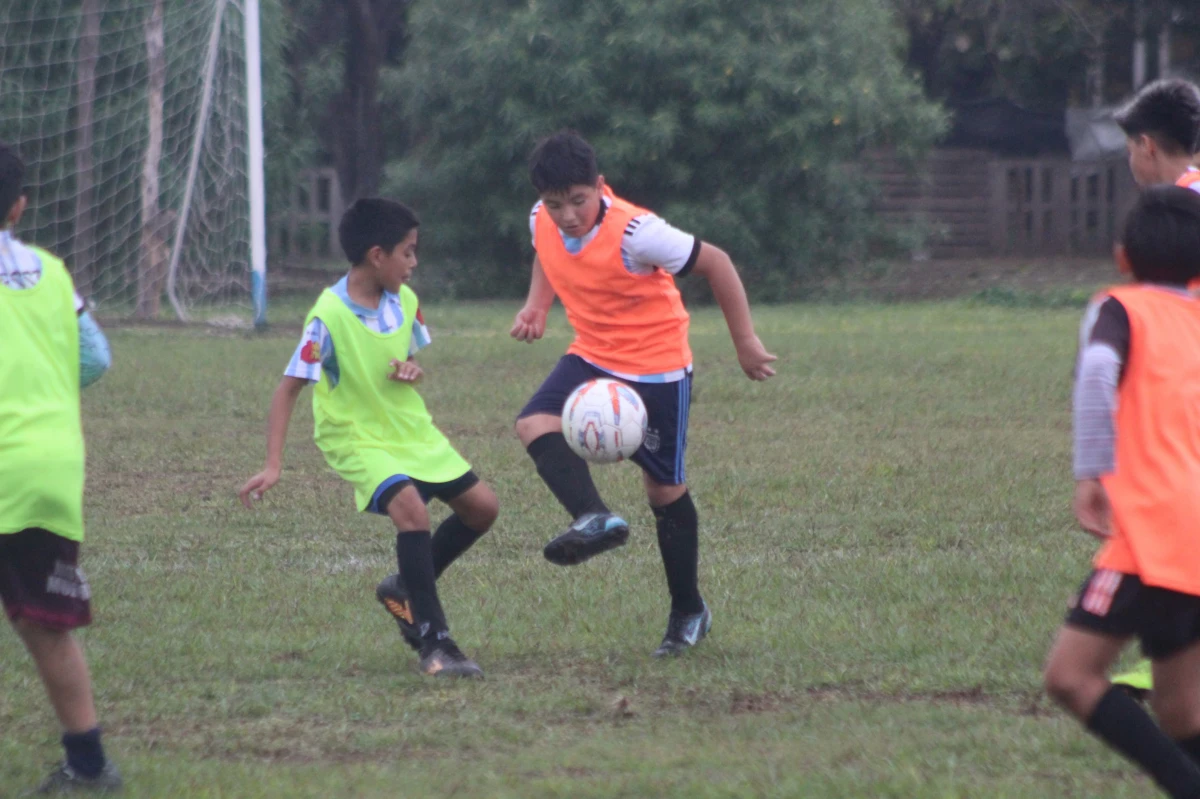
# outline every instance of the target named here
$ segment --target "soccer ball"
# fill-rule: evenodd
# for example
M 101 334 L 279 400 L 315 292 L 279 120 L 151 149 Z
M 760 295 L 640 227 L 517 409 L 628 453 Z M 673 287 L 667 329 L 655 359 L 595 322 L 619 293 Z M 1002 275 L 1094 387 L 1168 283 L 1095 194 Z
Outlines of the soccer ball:
M 586 382 L 577 387 L 567 399 L 562 416 L 563 435 L 573 451 L 588 461 L 599 463 L 611 463 L 629 458 L 640 448 L 646 436 L 647 413 L 640 395 L 628 384 L 613 379 L 597 378 Z

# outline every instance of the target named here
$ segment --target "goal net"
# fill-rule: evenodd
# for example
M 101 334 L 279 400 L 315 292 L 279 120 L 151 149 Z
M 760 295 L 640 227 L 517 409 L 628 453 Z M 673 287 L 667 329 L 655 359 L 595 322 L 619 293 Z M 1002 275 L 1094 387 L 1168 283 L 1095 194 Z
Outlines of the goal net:
M 53 251 L 67 262 L 80 293 L 90 299 L 101 317 L 158 318 L 199 318 L 236 312 L 249 321 L 259 280 L 252 281 L 247 129 L 246 15 L 241 0 L 0 0 L 0 139 L 16 147 L 25 162 L 29 208 L 15 231 L 20 238 Z

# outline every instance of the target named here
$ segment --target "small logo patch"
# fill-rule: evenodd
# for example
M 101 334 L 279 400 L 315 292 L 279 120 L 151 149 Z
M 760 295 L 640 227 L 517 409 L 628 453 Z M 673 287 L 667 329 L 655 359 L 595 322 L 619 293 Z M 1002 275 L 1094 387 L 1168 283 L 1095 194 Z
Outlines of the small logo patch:
M 651 453 L 656 453 L 659 449 L 661 445 L 661 441 L 659 433 L 656 429 L 647 429 L 645 439 L 643 445 L 646 450 Z
M 82 571 L 77 566 L 56 560 L 53 574 L 48 578 L 46 589 L 47 593 L 85 601 L 90 599 L 90 588 Z
M 321 359 L 321 350 L 319 342 L 315 340 L 311 340 L 305 344 L 301 350 L 300 356 L 302 361 L 311 364 L 319 363 Z

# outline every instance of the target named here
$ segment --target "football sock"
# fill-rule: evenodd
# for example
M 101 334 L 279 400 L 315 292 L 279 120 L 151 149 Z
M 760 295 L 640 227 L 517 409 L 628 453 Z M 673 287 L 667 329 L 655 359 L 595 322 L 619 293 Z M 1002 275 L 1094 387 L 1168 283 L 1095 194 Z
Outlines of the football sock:
M 698 518 L 696 509 L 689 493 L 685 492 L 680 498 L 662 508 L 652 507 L 656 520 L 658 542 L 665 569 L 674 612 L 691 614 L 703 611 L 703 602 L 698 589 Z
M 1118 687 L 1112 686 L 1101 698 L 1086 724 L 1087 729 L 1114 749 L 1140 766 L 1172 797 L 1194 799 L 1200 796 L 1200 767 L 1158 727 L 1144 710 Z
M 75 772 L 85 777 L 96 777 L 103 769 L 106 761 L 101 742 L 101 729 L 97 727 L 82 733 L 67 733 L 62 736 L 62 744 L 66 753 L 66 763 Z
M 586 513 L 608 513 L 609 509 L 601 499 L 592 479 L 587 463 L 570 449 L 562 433 L 553 432 L 542 435 L 529 444 L 527 451 L 534 462 L 538 473 L 557 499 L 574 519 Z
M 396 548 L 399 570 L 408 594 L 413 614 L 422 638 L 429 641 L 447 637 L 448 627 L 437 592 L 433 561 L 431 536 L 428 531 L 402 531 L 397 533 Z
M 432 558 L 435 577 L 440 577 L 447 567 L 470 548 L 485 533 L 474 530 L 465 524 L 457 514 L 452 514 L 441 523 L 432 538 Z

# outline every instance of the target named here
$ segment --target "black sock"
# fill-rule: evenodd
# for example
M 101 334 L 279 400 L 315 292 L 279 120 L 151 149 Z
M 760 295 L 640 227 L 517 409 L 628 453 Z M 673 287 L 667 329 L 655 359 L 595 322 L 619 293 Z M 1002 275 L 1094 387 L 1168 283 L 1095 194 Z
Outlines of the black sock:
M 430 641 L 446 637 L 448 633 L 448 625 L 437 593 L 432 554 L 431 534 L 427 531 L 402 531 L 397 533 L 396 548 L 399 570 L 409 597 L 414 618 L 423 638 Z
M 672 601 L 672 611 L 691 614 L 703 611 L 703 603 L 698 588 L 698 519 L 697 512 L 689 493 L 685 492 L 680 498 L 666 506 L 652 509 L 656 519 L 658 541 Z
M 527 450 L 543 480 L 573 519 L 590 512 L 608 513 L 609 509 L 602 500 L 591 477 L 587 463 L 570 449 L 562 433 L 554 432 L 542 435 L 529 444 Z
M 1170 796 L 1189 799 L 1200 797 L 1200 767 L 1156 725 L 1149 715 L 1136 702 L 1116 686 L 1112 686 L 1100 700 L 1086 724 L 1087 728 L 1111 747 L 1137 764 L 1159 784 Z
M 485 533 L 474 530 L 465 524 L 457 514 L 452 514 L 439 525 L 432 539 L 432 558 L 435 577 L 439 577 L 451 563 L 468 550 Z
M 101 729 L 97 727 L 82 733 L 67 733 L 62 736 L 62 741 L 66 754 L 66 763 L 75 772 L 85 777 L 94 777 L 100 774 L 104 767 L 106 762 L 101 742 Z
M 1200 734 L 1190 738 L 1178 741 L 1177 745 L 1191 758 L 1193 762 L 1200 764 Z

